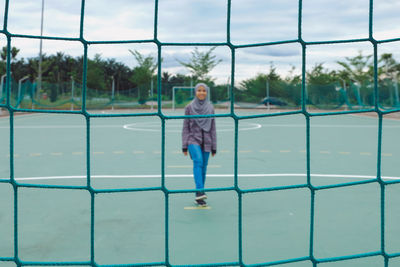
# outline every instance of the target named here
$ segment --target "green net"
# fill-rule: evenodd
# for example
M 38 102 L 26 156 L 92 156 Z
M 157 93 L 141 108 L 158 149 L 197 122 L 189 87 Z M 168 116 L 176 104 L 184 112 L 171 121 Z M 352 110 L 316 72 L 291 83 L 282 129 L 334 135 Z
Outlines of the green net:
M 10 102 L 14 108 L 23 109 L 44 109 L 73 110 L 82 108 L 82 84 L 75 82 L 62 82 L 55 84 L 42 82 L 42 90 L 38 95 L 37 84 L 29 81 L 21 83 L 11 79 L 10 84 L 11 91 Z M 337 109 L 356 110 L 374 107 L 374 91 L 366 88 L 373 88 L 373 84 L 368 84 L 362 89 L 357 83 L 351 83 L 345 87 L 337 82 L 329 84 L 307 84 L 307 104 L 318 109 L 333 110 Z M 286 109 L 298 109 L 301 105 L 301 84 L 294 85 L 281 81 L 271 82 L 271 93 L 274 97 L 263 97 L 259 95 L 252 95 L 245 91 L 234 89 L 235 103 L 239 108 L 253 108 L 262 107 L 269 103 Z M 111 90 L 100 90 L 87 87 L 86 104 L 88 109 L 131 109 L 141 106 L 145 107 L 147 102 L 158 101 L 156 97 L 139 100 L 139 88 L 133 88 L 120 90 L 113 94 Z M 386 110 L 396 109 L 400 106 L 398 84 L 390 80 L 384 80 L 379 83 L 379 108 Z M 183 107 L 194 98 L 193 88 L 189 87 L 175 86 L 171 89 L 173 97 L 164 96 L 163 107 L 169 107 L 168 103 L 171 101 L 173 109 Z M 225 88 L 212 88 L 210 95 L 211 101 L 218 107 L 229 105 L 229 87 Z M 4 83 L 0 101 L 4 102 L 6 98 L 6 88 Z
M 181 108 L 185 106 L 193 99 L 194 93 L 194 88 L 192 87 L 173 87 L 172 90 L 173 90 L 172 105 L 173 109 L 178 108 L 176 107 L 181 107 Z
M 380 40 L 374 39 L 372 21 L 374 0 L 369 0 L 369 37 L 362 39 L 339 40 L 320 42 L 305 42 L 302 37 L 302 0 L 299 0 L 298 39 L 278 42 L 236 45 L 231 42 L 230 35 L 231 0 L 227 0 L 227 41 L 222 43 L 163 43 L 157 38 L 159 1 L 155 0 L 154 29 L 154 38 L 150 40 L 95 41 L 91 42 L 84 39 L 83 26 L 85 10 L 85 0 L 82 0 L 81 11 L 80 38 L 45 37 L 14 34 L 8 31 L 7 23 L 10 0 L 5 0 L 4 27 L 0 32 L 7 37 L 7 74 L 0 98 L 1 107 L 9 111 L 10 141 L 9 151 L 10 179 L 0 179 L 0 182 L 10 184 L 13 188 L 14 255 L 10 257 L 0 256 L 0 262 L 14 262 L 17 266 L 34 265 L 80 265 L 99 266 L 95 260 L 95 236 L 94 225 L 96 196 L 109 193 L 148 191 L 156 191 L 163 192 L 165 199 L 165 256 L 163 262 L 133 263 L 123 266 L 173 266 L 170 262 L 169 203 L 171 195 L 194 192 L 196 190 L 168 190 L 165 184 L 165 125 L 167 120 L 185 119 L 185 116 L 167 116 L 162 112 L 161 79 L 161 57 L 162 49 L 167 46 L 224 46 L 230 49 L 232 58 L 231 83 L 228 88 L 229 96 L 222 87 L 220 101 L 229 101 L 230 112 L 225 114 L 194 116 L 195 117 L 222 117 L 233 118 L 235 127 L 234 154 L 234 186 L 227 188 L 215 188 L 211 191 L 232 191 L 238 195 L 238 227 L 237 231 L 238 245 L 238 256 L 235 262 L 208 264 L 206 266 L 268 266 L 292 263 L 308 262 L 315 266 L 330 262 L 339 262 L 353 259 L 383 256 L 385 266 L 389 266 L 389 260 L 400 256 L 400 253 L 388 253 L 385 247 L 386 242 L 385 219 L 387 215 L 385 201 L 387 189 L 390 185 L 399 184 L 398 180 L 384 181 L 381 176 L 381 153 L 383 116 L 390 113 L 399 112 L 398 84 L 386 80 L 382 85 L 378 84 L 378 49 L 380 44 L 400 41 L 400 39 Z M 19 190 L 26 187 L 73 190 L 83 190 L 90 193 L 91 208 L 90 259 L 83 262 L 25 262 L 20 259 L 19 248 Z M 85 186 L 29 185 L 18 182 L 14 176 L 14 119 L 17 112 L 73 114 L 84 117 L 86 121 L 86 142 L 87 182 Z M 120 116 L 152 116 L 160 118 L 162 123 L 161 158 L 161 172 L 162 182 L 160 187 L 102 190 L 93 188 L 91 180 L 91 155 L 90 150 L 91 122 L 94 117 L 111 118 Z M 261 117 L 293 115 L 291 114 L 303 114 L 306 120 L 306 137 L 307 183 L 298 185 L 253 189 L 243 189 L 238 186 L 238 139 L 239 121 Z M 378 143 L 378 154 L 376 170 L 376 178 L 362 181 L 322 186 L 316 186 L 311 183 L 310 164 L 311 151 L 310 146 L 310 117 L 357 113 L 374 112 L 379 117 Z M 279 261 L 248 265 L 243 261 L 243 195 L 282 190 L 298 189 L 299 188 L 309 189 L 310 195 L 309 253 L 299 258 L 290 258 Z M 380 185 L 380 241 L 379 250 L 360 254 L 329 258 L 316 258 L 314 254 L 315 248 L 315 221 L 316 193 L 319 191 L 371 183 Z M 139 98 L 135 89 L 125 91 L 110 95 L 110 91 L 99 91 L 86 86 L 87 76 L 88 46 L 92 44 L 108 44 L 128 43 L 154 43 L 158 49 L 158 67 L 156 96 L 157 108 L 154 112 L 144 113 L 109 114 L 92 114 L 88 111 L 93 108 L 116 105 L 141 105 L 131 100 Z M 299 107 L 299 110 L 278 113 L 241 116 L 235 113 L 235 100 L 240 102 L 242 91 L 234 89 L 235 79 L 235 55 L 237 50 L 246 47 L 278 45 L 297 42 L 302 48 L 302 65 L 301 84 L 271 84 L 271 90 L 276 86 L 284 87 L 286 93 L 277 97 L 292 107 Z M 29 82 L 21 84 L 12 80 L 10 71 L 11 57 L 11 42 L 13 38 L 49 39 L 80 42 L 84 48 L 82 84 L 43 84 L 45 95 L 37 93 L 36 85 Z M 316 45 L 367 42 L 372 43 L 374 50 L 374 65 L 373 82 L 369 84 L 352 84 L 345 86 L 338 84 L 306 84 L 306 71 L 307 47 Z M 349 110 L 333 112 L 309 113 L 309 105 L 330 109 L 347 106 Z M 256 96 L 253 101 L 257 105 L 265 104 Z M 74 93 L 66 89 L 74 86 Z M 327 97 L 321 97 L 321 90 Z M 362 87 L 368 90 L 358 90 Z M 56 109 L 51 107 L 62 107 Z
M 80 110 L 82 107 L 82 84 L 74 81 L 69 82 L 51 83 L 43 81 L 41 85 L 42 89 L 38 92 L 38 84 L 27 81 L 21 83 L 12 79 L 9 81 L 10 87 L 10 103 L 13 108 L 31 110 L 37 109 Z M 94 89 L 86 87 L 87 92 L 86 97 L 86 105 L 87 109 L 99 109 L 128 108 L 133 108 L 141 105 L 138 99 L 138 88 L 130 88 L 118 91 L 113 93 L 112 90 L 104 90 Z M 0 101 L 5 103 L 6 97 L 6 87 L 4 83 Z

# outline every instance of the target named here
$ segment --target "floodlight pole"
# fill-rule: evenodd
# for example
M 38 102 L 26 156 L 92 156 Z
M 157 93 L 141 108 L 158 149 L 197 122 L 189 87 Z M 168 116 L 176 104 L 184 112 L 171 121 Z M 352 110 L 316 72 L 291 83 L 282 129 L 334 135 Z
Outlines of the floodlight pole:
M 38 82 L 37 95 L 38 97 L 42 87 L 42 50 L 43 42 L 42 38 L 40 38 L 40 42 L 39 57 L 38 76 Z M 44 12 L 44 0 L 42 0 L 41 15 L 41 26 L 40 37 L 44 36 L 43 35 L 43 30 Z

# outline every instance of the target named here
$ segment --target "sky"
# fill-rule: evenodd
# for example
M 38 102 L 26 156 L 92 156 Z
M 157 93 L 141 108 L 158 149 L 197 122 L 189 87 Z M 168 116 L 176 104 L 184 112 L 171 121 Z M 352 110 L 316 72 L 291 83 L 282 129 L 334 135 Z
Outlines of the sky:
M 222 43 L 227 41 L 227 0 L 159 0 L 157 32 L 157 39 L 163 43 Z M 298 38 L 298 16 L 299 9 L 297 0 L 231 0 L 230 36 L 232 44 L 237 45 L 293 40 Z M 151 0 L 85 0 L 83 35 L 87 41 L 126 40 L 144 40 L 153 39 L 155 27 L 154 23 L 155 1 Z M 369 0 L 303 0 L 302 17 L 302 38 L 306 41 L 322 41 L 369 38 Z M 272 64 L 280 75 L 288 75 L 289 70 L 295 67 L 295 73 L 300 74 L 302 55 L 300 43 L 289 44 L 237 49 L 235 55 L 235 81 L 239 82 L 261 73 L 267 73 Z M 62 37 L 79 37 L 80 31 L 81 0 L 45 0 L 43 35 Z M 354 57 L 361 51 L 365 56 L 374 53 L 371 42 L 360 43 L 307 46 L 306 67 L 308 71 L 319 62 L 329 69 L 339 69 L 338 61 L 344 61 L 346 57 Z M 14 34 L 40 35 L 41 0 L 10 0 L 7 24 L 7 30 Z M 400 38 L 400 0 L 374 0 L 373 25 L 373 37 L 378 40 Z M 157 48 L 155 44 L 90 45 L 88 50 L 89 58 L 99 53 L 104 58 L 114 58 L 130 67 L 137 65 L 129 50 L 137 50 L 143 54 L 157 56 Z M 187 70 L 178 61 L 188 62 L 195 46 L 162 46 L 162 71 L 187 74 Z M 231 77 L 231 49 L 225 46 L 215 48 L 214 53 L 221 62 L 210 74 L 215 78 L 217 83 L 226 83 Z M 84 48 L 80 42 L 45 40 L 43 44 L 43 53 L 52 54 L 60 51 L 73 56 L 81 56 Z M 39 41 L 34 39 L 20 38 L 12 38 L 12 44 L 21 50 L 19 56 L 25 58 L 38 56 L 39 51 Z M 400 42 L 379 45 L 377 54 L 392 53 L 400 62 Z M 0 43 L 3 47 L 6 43 L 4 35 L 0 35 Z M 0 8 L 0 16 L 4 18 L 4 8 Z M 211 47 L 200 47 L 201 52 L 207 50 Z M 0 6 L 4 7 L 5 0 L 0 0 Z M 4 27 L 2 18 L 0 25 Z

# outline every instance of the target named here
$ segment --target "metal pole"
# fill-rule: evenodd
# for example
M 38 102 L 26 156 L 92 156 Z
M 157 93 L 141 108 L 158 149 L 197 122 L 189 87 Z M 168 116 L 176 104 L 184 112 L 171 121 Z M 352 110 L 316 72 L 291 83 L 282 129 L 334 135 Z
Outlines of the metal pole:
M 114 76 L 112 76 L 112 99 L 111 97 L 112 105 L 112 110 L 114 110 L 114 101 L 115 87 L 115 83 Z
M 5 74 L 1 76 L 1 96 L 3 93 L 4 79 L 7 75 L 8 74 Z
M 1 94 L 1 98 L 3 95 L 3 90 L 4 82 L 4 78 L 8 75 L 6 74 L 5 74 L 1 76 L 1 88 L 0 86 Z M 0 107 L 0 116 L 2 114 L 2 110 Z
M 359 107 L 360 109 L 362 105 L 361 102 L 362 102 L 361 99 L 361 95 L 360 91 L 361 83 L 356 80 L 355 81 L 354 85 L 355 84 L 357 88 L 358 98 L 358 102 L 360 103 L 357 103 L 361 106 Z
M 193 88 L 193 76 L 189 77 L 191 78 L 190 87 Z M 194 94 L 193 89 L 191 89 L 190 92 L 190 97 L 193 98 L 194 97 L 193 92 Z
M 348 101 L 347 95 L 346 82 L 345 80 L 341 80 L 343 81 L 343 87 L 345 94 L 345 99 L 346 97 Z M 348 110 L 348 106 L 346 102 L 345 109 L 346 112 Z
M 175 87 L 173 87 L 172 90 L 173 90 L 172 95 L 172 108 L 174 112 L 175 110 Z
M 151 78 L 151 91 L 150 95 L 151 99 L 151 109 L 153 112 L 153 78 Z
M 269 91 L 269 79 L 267 79 L 266 84 L 266 96 L 268 101 L 267 104 L 267 110 L 270 111 L 270 106 Z
M 399 94 L 398 83 L 396 79 L 395 82 L 395 99 L 396 107 L 399 106 Z
M 23 77 L 23 78 L 19 80 L 18 85 L 18 93 L 17 98 L 19 98 L 21 93 L 22 82 L 30 77 L 28 76 L 27 76 Z M 18 99 L 17 102 L 18 104 Z
M 74 78 L 75 77 L 71 76 L 71 111 L 73 110 L 74 106 Z
M 39 94 L 42 88 L 42 51 L 43 41 L 41 37 L 40 40 L 39 58 L 38 77 L 38 84 L 37 95 L 39 98 Z M 41 17 L 41 27 L 40 36 L 42 37 L 43 35 L 43 30 L 44 12 L 44 0 L 42 0 Z
M 230 85 L 230 77 L 228 77 L 227 86 L 227 98 L 229 101 L 230 97 L 230 89 L 229 91 Z

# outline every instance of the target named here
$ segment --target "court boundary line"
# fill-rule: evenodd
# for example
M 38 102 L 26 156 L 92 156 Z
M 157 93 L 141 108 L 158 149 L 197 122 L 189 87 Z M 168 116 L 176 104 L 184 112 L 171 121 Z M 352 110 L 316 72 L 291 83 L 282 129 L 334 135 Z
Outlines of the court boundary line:
M 161 131 L 159 129 L 149 128 L 145 128 L 147 124 L 148 125 L 154 125 L 159 126 L 157 122 L 137 122 L 139 123 L 124 124 L 123 127 L 124 129 L 132 131 L 145 132 L 157 132 Z M 238 129 L 240 131 L 246 131 L 257 130 L 263 127 L 262 126 L 262 125 L 258 123 L 251 123 L 247 122 L 248 126 L 243 127 Z M 230 132 L 234 131 L 234 127 L 232 127 L 227 129 L 223 128 L 221 129 L 217 129 L 217 132 Z M 182 131 L 181 129 L 177 130 L 173 129 L 174 130 L 166 130 L 166 132 L 173 133 L 178 133 Z M 221 123 L 220 121 L 218 128 L 222 125 L 231 125 L 231 123 Z M 179 123 L 172 126 L 177 126 L 182 127 L 182 123 Z
M 378 128 L 378 125 L 358 124 L 349 125 L 343 124 L 313 124 L 309 127 L 314 128 L 363 128 Z M 304 124 L 261 124 L 261 126 L 266 127 L 276 127 L 295 128 L 304 128 L 307 126 Z M 386 128 L 400 128 L 400 125 L 388 125 L 382 127 Z
M 74 125 L 70 124 L 72 125 L 32 125 L 18 126 L 14 126 L 14 129 L 61 129 L 86 129 L 87 126 L 85 125 Z M 89 127 L 94 128 L 124 128 L 120 125 L 92 125 Z M 7 126 L 0 126 L 0 129 L 8 129 L 11 127 Z
M 87 125 L 80 125 L 72 124 L 70 125 L 32 125 L 14 126 L 14 129 L 85 129 Z M 243 131 L 256 130 L 264 127 L 266 128 L 270 127 L 277 128 L 275 127 L 290 128 L 305 128 L 305 125 L 299 124 L 270 124 L 250 123 L 257 126 L 254 128 L 245 128 L 238 130 Z M 91 128 L 119 128 L 132 131 L 153 132 L 160 132 L 156 129 L 134 128 L 128 128 L 126 127 L 134 124 L 110 125 L 91 125 Z M 311 128 L 353 128 L 357 129 L 370 128 L 376 128 L 379 126 L 371 125 L 346 125 L 340 124 L 336 125 L 332 124 L 322 124 L 320 125 L 312 125 Z M 387 125 L 383 128 L 396 129 L 400 128 L 400 125 Z M 235 130 L 233 129 L 222 129 L 217 131 L 225 132 Z M 0 126 L 0 129 L 9 129 L 9 126 Z M 171 130 L 167 132 L 181 132 L 176 130 Z
M 74 176 L 54 176 L 32 177 L 27 177 L 15 178 L 16 181 L 43 180 L 71 179 L 87 179 L 87 175 L 78 175 Z M 151 178 L 161 178 L 161 175 L 156 174 L 154 175 L 92 175 L 91 178 L 94 179 L 104 179 L 111 178 L 128 179 L 132 178 L 136 179 Z M 263 177 L 307 177 L 307 174 L 295 173 L 281 173 L 277 174 L 238 174 L 238 177 L 256 178 Z M 311 174 L 310 177 L 333 178 L 339 178 L 370 179 L 376 179 L 376 176 L 366 175 L 332 174 Z M 167 174 L 164 178 L 193 178 L 193 174 Z M 225 178 L 234 177 L 234 174 L 208 174 L 207 177 L 221 178 Z M 381 176 L 382 179 L 393 180 L 400 180 L 400 177 L 390 176 Z M 8 178 L 2 180 L 9 180 Z

